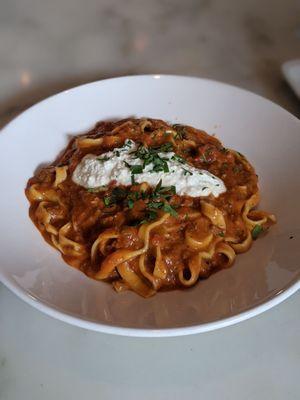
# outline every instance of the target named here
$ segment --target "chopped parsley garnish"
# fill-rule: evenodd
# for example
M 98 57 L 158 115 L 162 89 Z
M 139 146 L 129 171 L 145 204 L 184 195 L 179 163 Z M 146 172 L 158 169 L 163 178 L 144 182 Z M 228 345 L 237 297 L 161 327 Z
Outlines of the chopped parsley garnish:
M 203 187 L 201 190 L 203 191 L 209 188 L 207 187 Z
M 193 175 L 193 173 L 188 170 L 184 168 L 183 167 L 184 175 Z
M 161 156 L 159 153 L 165 152 L 169 152 L 173 150 L 173 143 L 168 142 L 156 148 L 148 148 L 141 145 L 134 153 L 135 156 L 143 162 L 142 166 L 142 170 L 147 166 L 145 165 L 153 164 L 153 168 L 150 172 L 163 172 L 168 173 L 169 171 L 168 162 L 167 164 L 168 159 Z
M 117 150 L 115 150 L 114 153 L 118 158 L 120 156 L 120 152 Z
M 172 195 L 176 194 L 176 189 L 174 185 L 170 186 L 162 187 L 162 180 L 160 180 L 154 189 L 152 193 L 148 194 L 149 201 L 146 208 L 148 213 L 148 217 L 146 217 L 146 221 L 149 217 L 156 215 L 157 217 L 157 210 L 161 209 L 173 216 L 177 216 L 176 210 L 169 204 L 165 202 L 168 198 L 172 197 Z
M 150 209 L 159 209 L 163 207 L 164 206 L 164 202 L 161 201 L 157 202 L 152 201 L 148 203 L 147 208 Z
M 162 171 L 166 173 L 169 172 L 169 168 L 166 160 L 162 159 L 161 157 L 157 155 L 158 156 L 153 157 L 153 159 L 152 161 L 154 165 L 153 166 L 153 171 L 156 172 L 160 172 Z
M 157 184 L 154 190 L 154 192 L 159 192 L 162 186 L 162 179 L 160 179 L 160 180 Z
M 171 160 L 176 161 L 182 164 L 185 164 L 186 162 L 186 160 L 182 157 L 176 154 L 174 154 L 171 158 Z
M 148 222 L 156 219 L 158 215 L 156 211 L 151 210 L 147 212 L 144 219 L 139 222 L 138 225 L 140 225 L 144 224 Z
M 128 191 L 120 187 L 116 187 L 112 189 L 111 195 L 104 196 L 103 201 L 105 206 L 107 207 L 117 203 L 124 200 L 127 197 Z
M 126 167 L 130 169 L 131 173 L 131 174 L 135 175 L 133 174 L 141 174 L 143 171 L 143 166 L 141 165 L 132 165 L 128 164 L 125 160 L 124 163 L 126 166 Z
M 162 187 L 162 180 L 160 180 L 156 186 L 153 192 L 151 197 L 156 198 L 162 197 L 163 198 L 168 199 L 168 198 L 172 197 L 172 195 L 176 194 L 176 188 L 174 185 Z
M 256 240 L 260 234 L 264 231 L 263 227 L 260 225 L 255 225 L 251 232 L 253 240 Z
M 176 134 L 174 138 L 176 139 L 180 139 L 181 140 L 185 138 L 185 126 L 183 125 L 178 124 L 174 124 L 173 126 L 174 130 L 175 128 Z
M 217 234 L 221 237 L 225 237 L 225 236 L 224 232 L 220 232 Z
M 147 218 L 148 220 L 152 220 L 156 219 L 158 215 L 156 211 L 150 210 L 148 213 Z
M 176 216 L 175 217 L 178 215 L 175 209 L 169 204 L 162 201 L 150 201 L 147 205 L 147 210 L 151 213 L 155 212 L 155 214 L 157 214 L 157 210 L 161 209 L 168 213 L 172 216 Z
M 152 191 L 131 191 L 127 188 L 117 187 L 113 188 L 110 194 L 103 197 L 104 206 L 109 207 L 114 204 L 122 202 L 125 206 L 127 205 L 129 209 L 133 209 L 135 202 L 141 199 L 145 201 L 145 215 L 144 219 L 140 222 L 135 224 L 142 224 L 146 222 L 157 218 L 159 210 L 163 210 L 173 216 L 178 216 L 176 210 L 166 201 L 173 196 L 172 195 L 176 194 L 176 189 L 174 185 L 170 186 L 162 187 L 162 180 L 160 180 Z M 134 175 L 130 176 L 133 180 L 133 184 L 135 184 Z
M 171 204 L 164 203 L 163 208 L 164 211 L 168 213 L 172 216 L 176 216 L 175 217 L 178 215 L 175 209 L 171 206 L 169 205 Z
M 126 143 L 125 143 L 123 147 L 131 147 L 131 146 L 133 142 L 129 139 L 128 139 Z
M 169 173 L 170 171 L 168 163 L 169 159 L 162 156 L 161 153 L 173 151 L 173 143 L 167 142 L 159 147 L 153 148 L 148 148 L 142 145 L 134 152 L 135 157 L 139 159 L 143 162 L 142 166 L 131 166 L 126 162 L 124 161 L 125 165 L 130 169 L 132 174 L 137 174 L 142 173 L 143 169 L 148 165 L 151 164 L 153 165 L 152 170 L 149 171 L 150 173 L 159 172 Z M 186 164 L 186 160 L 180 156 L 175 153 L 171 158 L 171 160 L 176 161 L 182 164 Z M 185 175 L 189 174 L 192 175 L 191 171 L 185 170 Z
M 134 205 L 134 201 L 132 199 L 128 199 L 128 205 L 129 209 L 132 209 Z
M 168 152 L 173 151 L 173 144 L 171 142 L 167 142 L 163 144 L 159 147 L 154 149 L 157 151 L 160 152 Z
M 99 157 L 98 156 L 97 161 L 102 162 L 109 160 L 109 157 L 107 156 L 102 156 L 104 157 Z
M 136 185 L 137 183 L 136 184 L 134 175 L 131 175 L 131 183 L 132 185 Z
M 240 157 L 245 158 L 245 156 L 241 153 L 237 151 L 236 152 Z
M 109 196 L 105 196 L 103 199 L 104 205 L 107 207 L 111 205 L 111 198 Z
M 130 169 L 132 174 L 139 174 L 143 172 L 143 168 L 142 165 L 132 165 Z

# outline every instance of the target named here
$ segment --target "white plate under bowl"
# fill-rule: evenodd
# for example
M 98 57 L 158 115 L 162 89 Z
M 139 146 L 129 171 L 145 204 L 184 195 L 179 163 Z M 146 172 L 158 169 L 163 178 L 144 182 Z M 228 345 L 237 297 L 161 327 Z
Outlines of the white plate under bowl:
M 225 84 L 203 79 L 175 76 L 154 75 L 125 77 L 100 81 L 71 89 L 45 100 L 26 111 L 4 128 L 0 136 L 0 177 L 1 185 L 0 208 L 0 280 L 20 297 L 43 312 L 70 323 L 86 328 L 109 333 L 136 336 L 168 336 L 188 334 L 216 329 L 247 319 L 279 303 L 297 290 L 300 285 L 300 178 L 300 121 L 278 106 L 254 94 Z M 232 268 L 218 272 L 206 280 L 200 282 L 192 289 L 160 293 L 149 299 L 144 299 L 131 292 L 117 294 L 110 285 L 92 280 L 63 262 L 58 252 L 46 244 L 28 216 L 28 203 L 23 192 L 27 180 L 41 163 L 51 162 L 67 143 L 71 135 L 82 133 L 91 128 L 98 120 L 145 116 L 198 127 L 218 136 L 226 147 L 234 148 L 245 154 L 256 168 L 260 181 L 262 199 L 260 207 L 277 214 L 278 222 L 265 237 L 257 240 L 249 252 L 238 256 L 236 262 Z

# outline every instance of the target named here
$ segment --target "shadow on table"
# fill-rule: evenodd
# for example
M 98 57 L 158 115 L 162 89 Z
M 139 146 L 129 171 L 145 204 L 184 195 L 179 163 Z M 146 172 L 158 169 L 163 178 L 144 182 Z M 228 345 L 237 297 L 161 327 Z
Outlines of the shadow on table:
M 284 79 L 281 72 L 280 63 L 276 60 L 266 59 L 256 61 L 255 74 L 260 83 L 262 88 L 264 89 L 265 97 L 276 103 L 294 115 L 298 118 L 300 118 L 300 101 L 296 95 Z

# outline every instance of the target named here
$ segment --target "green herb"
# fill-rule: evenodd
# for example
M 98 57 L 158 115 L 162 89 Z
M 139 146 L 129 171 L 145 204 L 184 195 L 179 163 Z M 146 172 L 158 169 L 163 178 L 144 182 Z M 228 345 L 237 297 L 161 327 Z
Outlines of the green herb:
M 166 174 L 167 173 L 169 172 L 169 168 L 167 163 L 166 162 L 163 166 L 163 170 Z
M 104 157 L 99 158 L 101 157 L 97 158 L 97 161 L 102 162 L 109 160 L 109 157 L 107 156 L 102 156 Z
M 137 159 L 138 158 L 143 159 L 147 156 L 148 152 L 148 149 L 142 145 L 140 145 L 136 151 L 134 153 Z
M 160 180 L 156 186 L 152 194 L 153 199 L 154 198 L 161 197 L 167 199 L 171 197 L 172 195 L 176 194 L 176 188 L 174 185 L 163 187 L 162 186 L 162 180 Z
M 148 203 L 147 207 L 149 210 L 152 209 L 159 209 L 163 207 L 164 205 L 164 203 L 162 202 L 154 202 L 152 201 Z
M 117 151 L 114 151 L 115 154 L 118 158 L 120 156 L 120 152 L 116 150 Z
M 158 156 L 156 157 L 154 157 L 152 161 L 154 165 L 153 166 L 153 170 L 154 172 L 158 172 L 162 171 L 165 172 L 169 172 L 169 170 L 167 162 Z
M 128 199 L 128 205 L 129 209 L 132 209 L 134 205 L 134 201 L 132 199 Z
M 160 152 L 164 152 L 172 150 L 173 146 L 172 143 L 168 142 L 157 148 L 147 148 L 143 146 L 139 146 L 139 147 L 135 153 L 134 153 L 136 158 L 138 158 L 144 162 L 142 166 L 144 169 L 146 165 L 153 164 L 153 168 L 151 172 L 160 172 L 162 171 L 166 173 L 169 172 L 169 168 L 167 163 L 168 159 L 164 158 L 159 155 Z
M 142 220 L 138 223 L 136 224 L 140 225 L 144 224 L 152 220 L 155 220 L 156 219 L 158 215 L 156 211 L 155 211 L 149 210 L 151 211 L 148 211 L 144 219 Z
M 131 173 L 134 174 L 139 174 L 143 172 L 143 166 L 141 165 L 135 165 L 131 166 Z
M 175 218 L 178 214 L 175 209 L 168 204 L 166 203 L 164 203 L 163 208 L 164 211 L 168 213 L 172 216 L 175 216 Z
M 143 171 L 143 166 L 141 165 L 132 165 L 128 164 L 125 160 L 124 163 L 129 170 L 130 168 L 131 174 L 141 174 Z
M 128 139 L 126 143 L 125 143 L 123 147 L 131 147 L 131 146 L 133 142 L 129 139 Z
M 172 194 L 176 194 L 176 186 L 175 185 L 171 185 L 171 186 L 165 188 L 169 188 L 168 189 Z
M 125 199 L 127 195 L 127 191 L 124 189 L 120 187 L 114 187 L 112 191 L 110 196 L 104 196 L 103 201 L 105 206 L 107 207 L 111 205 L 119 202 Z
M 253 240 L 256 240 L 260 234 L 264 231 L 263 227 L 260 225 L 255 225 L 251 232 Z
M 159 192 L 162 186 L 162 179 L 160 179 L 154 190 L 154 192 Z
M 185 126 L 183 125 L 178 124 L 174 124 L 173 127 L 176 131 L 175 139 L 180 139 L 180 140 L 184 139 L 186 131 L 185 133 Z
M 245 158 L 245 156 L 241 153 L 237 151 L 236 152 L 240 157 Z
M 218 234 L 220 237 L 224 237 L 225 236 L 224 232 L 220 232 Z
M 107 196 L 106 195 L 103 199 L 104 204 L 106 207 L 110 206 L 111 202 L 111 198 Z
M 136 185 L 135 179 L 134 175 L 131 175 L 131 183 L 132 185 Z
M 203 187 L 201 190 L 203 191 L 209 188 L 207 187 Z
M 186 160 L 180 156 L 176 154 L 174 154 L 171 158 L 171 160 L 176 161 L 182 164 L 185 164 L 186 162 Z
M 184 175 L 193 175 L 193 173 L 189 171 L 184 168 L 183 167 Z
M 140 196 L 140 193 L 137 191 L 133 193 L 132 196 L 134 196 L 135 200 L 139 200 Z M 146 192 L 142 192 L 141 195 L 143 199 L 143 194 Z
M 157 212 L 152 210 L 150 210 L 148 214 L 148 218 L 149 220 L 153 220 L 157 218 Z
M 159 147 L 155 149 L 156 151 L 161 152 L 169 152 L 173 150 L 173 144 L 170 142 L 166 142 L 168 143 L 165 143 Z

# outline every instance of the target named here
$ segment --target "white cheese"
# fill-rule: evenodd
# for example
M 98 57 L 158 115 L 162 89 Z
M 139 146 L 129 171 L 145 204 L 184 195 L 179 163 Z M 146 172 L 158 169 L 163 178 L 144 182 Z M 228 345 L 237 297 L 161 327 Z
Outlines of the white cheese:
M 194 197 L 212 195 L 216 197 L 227 190 L 223 181 L 206 170 L 198 169 L 186 163 L 181 162 L 174 152 L 162 152 L 157 154 L 166 161 L 168 166 L 169 172 L 159 171 L 157 172 L 153 171 L 153 163 L 146 165 L 142 172 L 134 175 L 134 180 L 138 183 L 147 182 L 150 186 L 155 187 L 161 179 L 162 181 L 162 186 L 168 186 L 175 185 L 177 195 L 188 195 Z M 118 148 L 98 156 L 91 154 L 86 155 L 77 166 L 73 173 L 72 180 L 77 184 L 86 188 L 96 188 L 107 185 L 112 181 L 122 185 L 132 185 L 132 175 L 130 166 L 138 165 L 142 165 L 143 161 L 136 157 L 135 153 L 138 147 L 136 143 L 128 139 L 122 148 Z

